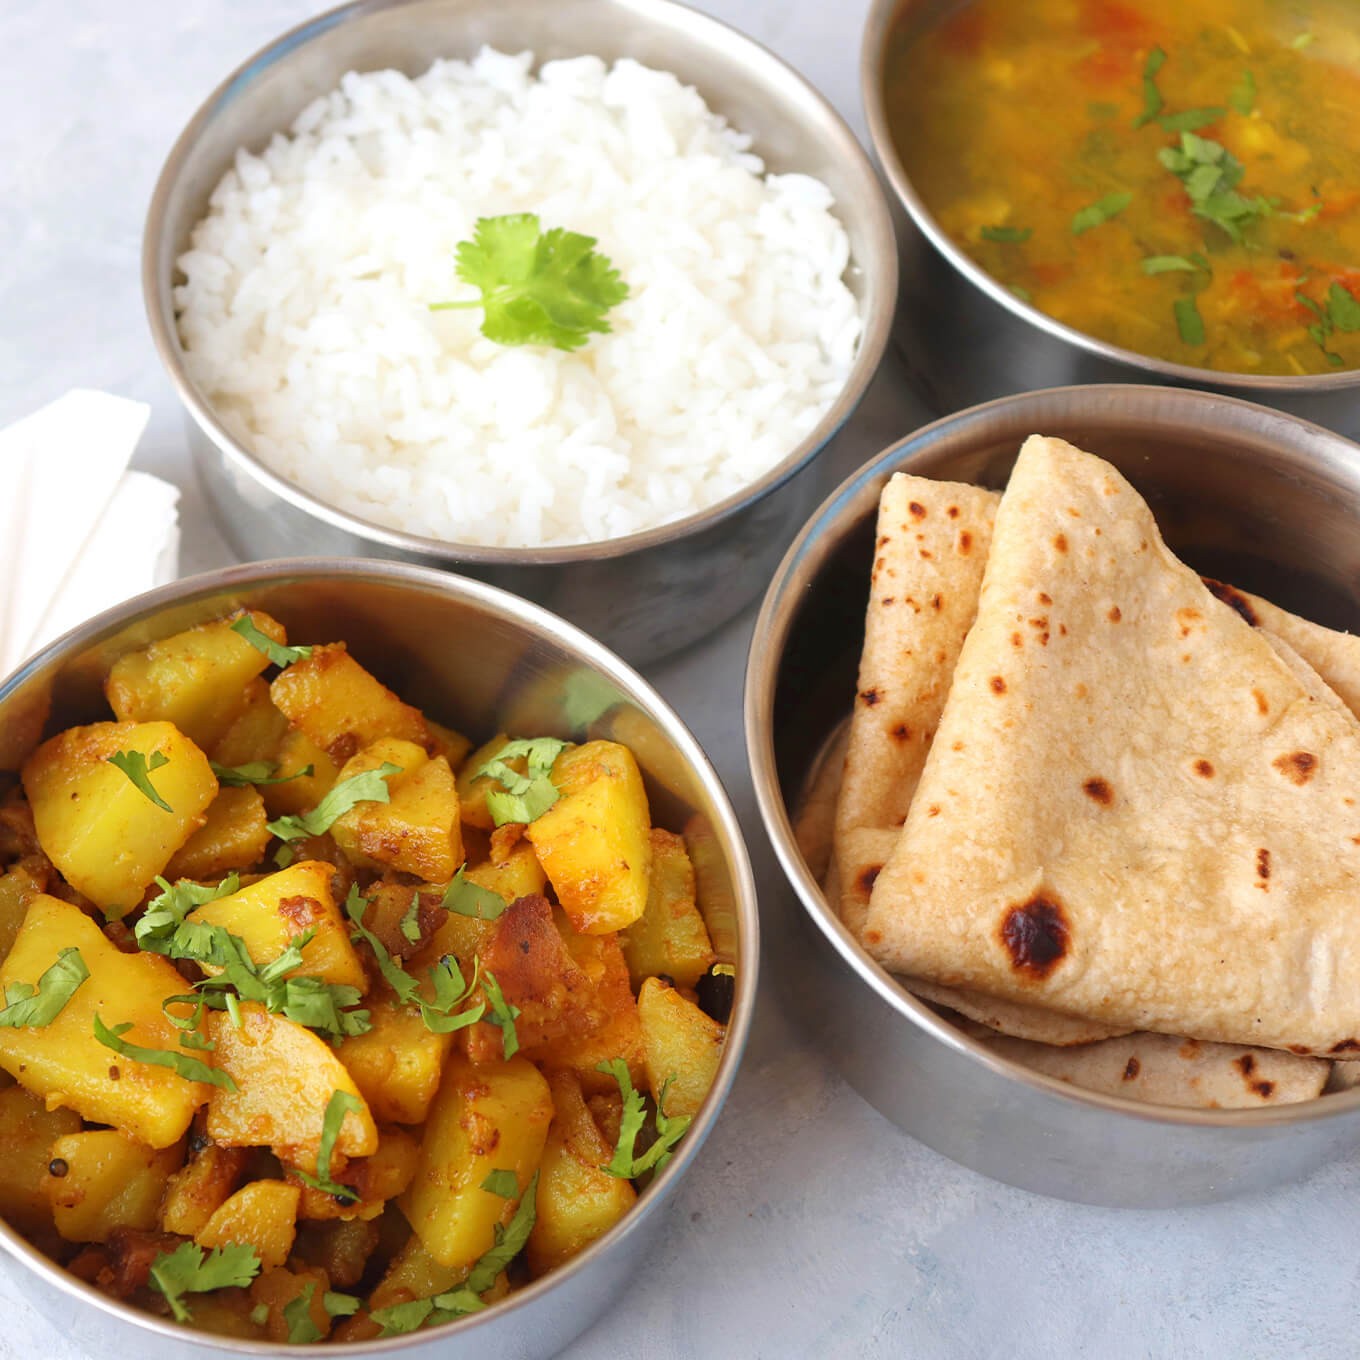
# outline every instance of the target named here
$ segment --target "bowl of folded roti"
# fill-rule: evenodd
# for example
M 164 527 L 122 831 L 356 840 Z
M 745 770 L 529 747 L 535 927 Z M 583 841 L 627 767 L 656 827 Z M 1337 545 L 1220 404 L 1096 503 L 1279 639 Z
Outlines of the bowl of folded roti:
M 1360 447 L 1281 413 L 1207 393 L 1120 385 L 1029 392 L 946 418 L 895 445 L 848 480 L 815 514 L 779 569 L 755 629 L 747 678 L 746 731 L 760 811 L 792 888 L 772 970 L 849 1081 L 896 1124 L 957 1161 L 1024 1189 L 1085 1202 L 1149 1207 L 1220 1199 L 1298 1177 L 1360 1140 L 1360 635 Z

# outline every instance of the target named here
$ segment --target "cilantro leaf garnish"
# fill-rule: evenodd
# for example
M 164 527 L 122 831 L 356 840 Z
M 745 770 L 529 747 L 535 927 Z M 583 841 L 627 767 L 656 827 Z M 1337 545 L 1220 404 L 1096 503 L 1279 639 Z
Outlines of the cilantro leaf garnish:
M 122 771 L 137 789 L 154 804 L 167 812 L 173 812 L 171 806 L 164 800 L 151 783 L 150 774 L 170 763 L 169 758 L 159 750 L 152 752 L 149 758 L 141 750 L 118 751 L 106 761 Z
M 1161 116 L 1157 121 L 1164 131 L 1172 133 L 1193 132 L 1220 120 L 1227 113 L 1223 106 L 1210 106 L 1181 111 L 1179 113 Z
M 1203 346 L 1206 341 L 1205 327 L 1194 296 L 1188 295 L 1176 299 L 1173 303 L 1173 311 L 1181 340 L 1189 346 Z
M 1254 108 L 1257 90 L 1254 74 L 1250 69 L 1244 69 L 1240 80 L 1229 95 L 1229 104 L 1242 116 L 1249 116 Z
M 479 769 L 474 777 L 490 776 L 500 783 L 501 789 L 488 789 L 486 793 L 487 807 L 496 826 L 512 823 L 531 823 L 559 801 L 560 793 L 550 778 L 554 762 L 567 743 L 554 738 L 544 738 L 510 741 Z M 520 757 L 526 759 L 526 774 L 520 775 L 505 762 Z
M 1351 332 L 1360 330 L 1360 303 L 1348 289 L 1334 281 L 1331 285 L 1324 303 L 1319 303 L 1300 291 L 1295 292 L 1295 299 L 1315 315 L 1317 321 L 1306 329 L 1332 367 L 1340 367 L 1344 362 L 1342 356 L 1329 349 L 1328 342 L 1336 331 Z
M 299 1294 L 283 1306 L 282 1317 L 288 1328 L 287 1339 L 288 1344 L 310 1344 L 321 1340 L 324 1335 L 311 1316 L 311 1304 L 316 1288 L 316 1280 L 308 1280 Z
M 1156 77 L 1168 57 L 1160 46 L 1154 46 L 1149 52 L 1145 61 L 1142 78 L 1144 105 L 1143 111 L 1135 118 L 1132 126 L 1136 129 L 1141 128 L 1159 115 L 1164 106 L 1164 100 L 1156 83 Z
M 518 1008 L 507 1002 L 495 977 L 489 971 L 483 974 L 482 985 L 490 1006 L 491 1014 L 486 1017 L 488 1022 L 501 1029 L 503 1036 L 503 1055 L 507 1060 L 518 1051 L 519 1043 L 514 1021 L 521 1013 Z
M 362 1300 L 355 1296 L 336 1291 L 327 1291 L 323 1296 L 323 1306 L 330 1317 L 345 1317 L 354 1315 L 362 1305 Z
M 643 1095 L 633 1086 L 626 1062 L 621 1057 L 597 1064 L 596 1070 L 615 1078 L 623 1098 L 623 1110 L 618 1139 L 612 1160 L 601 1168 L 608 1174 L 624 1179 L 635 1179 L 648 1171 L 662 1169 L 670 1159 L 674 1147 L 687 1130 L 692 1120 L 689 1116 L 669 1117 L 664 1113 L 665 1097 L 673 1078 L 668 1078 L 662 1086 L 655 1119 L 657 1139 L 640 1157 L 633 1154 L 636 1140 L 645 1122 L 645 1103 Z
M 492 890 L 480 886 L 465 877 L 466 864 L 457 871 L 445 892 L 441 905 L 447 911 L 474 918 L 489 921 L 497 919 L 506 909 L 508 904 L 504 898 Z
M 334 1148 L 346 1114 L 360 1110 L 363 1106 L 361 1099 L 352 1093 L 337 1089 L 332 1093 L 323 1116 L 322 1131 L 318 1151 L 316 1176 L 295 1168 L 294 1174 L 307 1185 L 335 1197 L 348 1204 L 357 1202 L 359 1195 L 352 1187 L 339 1184 L 331 1179 L 330 1170 Z
M 367 1032 L 372 1027 L 369 1011 L 355 1008 L 362 998 L 360 990 L 347 984 L 333 984 L 312 976 L 287 976 L 303 965 L 305 947 L 316 933 L 314 928 L 295 938 L 277 958 L 261 968 L 255 964 L 244 941 L 222 925 L 184 920 L 168 935 L 146 946 L 175 959 L 184 959 L 223 970 L 194 984 L 200 1001 L 216 1010 L 227 1010 L 239 1028 L 239 1001 L 255 1002 L 338 1043 L 343 1038 Z M 171 1020 L 184 1030 L 189 1028 L 172 1015 Z M 193 1040 L 180 1039 L 186 1046 L 199 1047 Z
M 133 1027 L 133 1022 L 124 1022 L 108 1028 L 97 1013 L 93 1018 L 93 1033 L 98 1042 L 129 1059 L 146 1064 L 168 1068 L 186 1080 L 208 1083 L 233 1093 L 237 1091 L 236 1084 L 229 1074 L 188 1055 L 168 1050 L 152 1049 L 127 1042 L 120 1037 Z
M 180 880 L 173 885 L 159 875 L 154 880 L 163 891 L 149 902 L 143 915 L 133 929 L 138 946 L 143 950 L 163 954 L 167 953 L 175 932 L 192 910 L 238 891 L 240 884 L 239 874 L 234 872 L 215 886 L 201 885 L 190 880 Z
M 1275 211 L 1272 203 L 1263 197 L 1248 198 L 1237 192 L 1236 187 L 1244 175 L 1244 167 L 1222 144 L 1199 136 L 1191 130 L 1181 134 L 1179 147 L 1162 147 L 1158 153 L 1159 163 L 1182 181 L 1195 215 L 1216 225 L 1235 242 L 1241 242 L 1244 227 L 1255 218 L 1269 216 Z
M 352 885 L 343 908 L 355 926 L 353 940 L 366 942 L 374 954 L 380 973 L 401 1004 L 417 1006 L 426 1028 L 435 1033 L 449 1033 L 476 1023 L 486 1012 L 485 1002 L 461 1010 L 478 985 L 480 966 L 475 962 L 472 981 L 465 983 L 456 961 L 450 956 L 443 957 L 429 970 L 428 979 L 434 1000 L 428 1000 L 420 993 L 420 982 L 395 961 L 380 939 L 364 925 L 364 915 L 369 904 L 356 885 Z
M 519 1192 L 518 1180 L 514 1171 L 507 1169 L 495 1169 L 483 1179 L 480 1189 L 508 1200 L 517 1198 Z
M 267 829 L 277 838 L 286 841 L 321 835 L 328 831 L 336 820 L 361 802 L 387 803 L 391 799 L 386 779 L 402 772 L 402 767 L 385 761 L 377 769 L 365 771 L 337 783 L 312 811 L 299 816 L 289 815 L 267 823 Z
M 1074 214 L 1071 225 L 1072 234 L 1079 235 L 1100 225 L 1119 215 L 1133 200 L 1133 194 L 1126 191 L 1117 191 L 1106 195 Z
M 5 989 L 5 1006 L 0 1011 L 0 1027 L 21 1028 L 42 1028 L 52 1023 L 90 974 L 78 947 L 67 947 L 60 950 L 55 961 L 39 977 L 37 984 L 18 982 L 8 984 Z
M 415 944 L 419 943 L 423 933 L 419 922 L 420 898 L 418 894 L 413 894 L 410 904 L 404 913 L 399 923 L 399 928 L 403 937 L 408 943 Z
M 1149 276 L 1175 271 L 1194 272 L 1201 267 L 1187 257 L 1174 255 L 1147 256 L 1142 262 L 1142 271 Z
M 473 240 L 461 243 L 456 250 L 458 278 L 482 292 L 479 300 L 439 302 L 429 305 L 434 311 L 483 307 L 482 335 L 503 345 L 539 344 L 570 351 L 585 344 L 591 333 L 606 333 L 612 330 L 604 315 L 630 293 L 607 257 L 593 250 L 597 239 L 557 227 L 542 233 L 538 216 L 524 213 L 478 219 Z
M 314 773 L 314 766 L 308 765 L 289 775 L 277 776 L 277 764 L 263 761 L 247 763 L 237 767 L 224 766 L 210 760 L 211 769 L 221 785 L 232 787 L 275 785 L 310 776 Z
M 493 1286 L 501 1272 L 505 1270 L 527 1243 L 536 1219 L 536 1191 L 540 1173 L 536 1171 L 528 1184 L 508 1225 L 494 1225 L 494 1245 L 475 1263 L 463 1284 L 431 1299 L 419 1299 L 374 1311 L 370 1317 L 382 1327 L 383 1337 L 412 1332 L 426 1325 L 438 1325 L 483 1309 L 486 1305 L 481 1296 Z
M 286 646 L 278 643 L 256 627 L 250 615 L 246 612 L 231 625 L 231 630 L 238 634 L 280 668 L 285 668 L 297 661 L 309 658 L 314 650 L 311 646 Z
M 212 1249 L 205 1254 L 204 1249 L 191 1241 L 184 1241 L 172 1252 L 162 1252 L 150 1266 L 150 1283 L 165 1297 L 176 1320 L 187 1323 L 193 1315 L 181 1298 L 182 1294 L 210 1292 L 220 1288 L 248 1286 L 260 1270 L 262 1264 L 251 1245 L 233 1244 Z
M 1003 226 L 984 226 L 979 230 L 982 238 L 989 241 L 1005 243 L 1024 243 L 1032 237 L 1032 229 Z

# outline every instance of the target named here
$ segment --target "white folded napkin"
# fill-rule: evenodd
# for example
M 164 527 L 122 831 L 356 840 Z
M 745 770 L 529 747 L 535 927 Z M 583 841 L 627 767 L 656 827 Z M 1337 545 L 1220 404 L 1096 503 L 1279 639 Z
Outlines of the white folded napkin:
M 0 604 L 0 676 L 6 675 L 49 641 L 99 611 L 176 577 L 179 540 L 176 488 L 148 474 L 128 471 L 128 464 L 149 417 L 148 405 L 90 390 L 75 390 L 0 432 L 0 473 L 8 494 L 0 498 L 0 568 L 5 586 Z

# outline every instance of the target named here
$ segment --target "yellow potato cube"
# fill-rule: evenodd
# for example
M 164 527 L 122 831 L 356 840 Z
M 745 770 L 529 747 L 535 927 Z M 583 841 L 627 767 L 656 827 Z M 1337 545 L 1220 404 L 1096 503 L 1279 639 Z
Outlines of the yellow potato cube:
M 113 664 L 104 689 L 116 717 L 122 721 L 171 723 L 194 743 L 206 749 L 218 741 L 247 706 L 246 686 L 269 665 L 268 658 L 231 627 L 238 614 L 175 634 L 122 657 Z M 250 616 L 255 626 L 277 643 L 287 641 L 280 623 L 260 611 L 252 611 Z
M 647 904 L 642 917 L 621 932 L 620 941 L 635 989 L 648 977 L 665 975 L 680 987 L 693 987 L 714 962 L 715 956 L 706 926 L 695 901 L 695 875 L 682 837 L 654 828 L 651 833 L 653 860 Z
M 201 906 L 189 914 L 187 920 L 221 926 L 244 941 L 252 960 L 260 967 L 275 960 L 305 931 L 315 930 L 314 936 L 303 948 L 303 962 L 292 975 L 317 977 L 329 983 L 367 988 L 366 974 L 349 938 L 349 927 L 332 894 L 333 865 L 308 859 L 260 879 L 234 893 Z M 221 971 L 205 966 L 205 972 Z
M 435 722 L 426 716 L 431 754 L 443 756 L 451 768 L 455 770 L 461 765 L 468 755 L 472 746 L 471 740 L 459 732 Z
M 261 861 L 270 840 L 263 798 L 257 788 L 224 786 L 208 808 L 205 822 L 174 855 L 166 867 L 164 876 L 172 881 L 182 878 L 201 880 L 219 879 L 234 870 L 246 870 Z
M 477 772 L 503 749 L 510 739 L 505 733 L 499 733 L 470 754 L 458 772 L 456 782 L 462 820 L 469 825 L 490 832 L 495 826 L 486 803 L 486 792 L 488 788 L 500 786 L 489 776 L 477 776 Z M 522 772 L 525 764 L 523 757 L 506 762 L 513 769 Z
M 332 837 L 351 860 L 366 867 L 395 869 L 434 882 L 448 882 L 463 860 L 456 788 L 450 767 L 442 755 L 429 759 L 421 745 L 389 737 L 375 742 L 351 758 L 340 771 L 339 782 L 391 763 L 401 771 L 388 777 L 389 802 L 364 801 L 340 816 L 331 828 Z
M 378 1122 L 416 1125 L 423 1122 L 440 1084 L 444 1061 L 455 1040 L 454 1033 L 438 1034 L 429 1031 L 417 1009 L 398 1005 L 393 999 L 374 997 L 368 1002 L 372 1027 L 367 1033 L 347 1038 L 337 1052 Z
M 350 1201 L 310 1186 L 303 1186 L 298 1215 L 300 1219 L 324 1221 L 343 1220 L 374 1220 L 383 1212 L 387 1202 L 406 1190 L 414 1174 L 420 1153 L 419 1142 L 413 1134 L 399 1128 L 389 1127 L 380 1131 L 378 1148 L 372 1156 L 349 1162 L 338 1181 L 354 1191 L 359 1198 Z
M 4 1151 L 0 1161 L 0 1218 L 29 1237 L 52 1231 L 53 1221 L 50 1203 L 44 1192 L 53 1142 L 62 1136 L 77 1133 L 82 1125 L 75 1111 L 59 1108 L 48 1110 L 38 1097 L 16 1085 L 0 1091 L 0 1146 Z
M 245 1171 L 248 1154 L 245 1149 L 222 1147 L 208 1142 L 179 1170 L 170 1177 L 162 1203 L 160 1223 L 165 1232 L 186 1236 L 195 1236 L 236 1189 Z
M 236 1244 L 251 1246 L 265 1271 L 280 1267 L 287 1261 L 296 1233 L 296 1216 L 301 1193 L 299 1187 L 283 1181 L 263 1179 L 250 1182 L 226 1200 L 193 1239 L 206 1250 Z
M 626 748 L 610 742 L 594 741 L 564 750 L 554 763 L 552 778 L 563 796 L 525 830 L 573 928 L 584 933 L 601 934 L 625 928 L 642 916 L 647 900 L 651 864 L 650 817 L 646 794 L 635 759 Z
M 721 1055 L 726 1030 L 678 991 L 654 978 L 645 981 L 637 998 L 648 1083 L 654 1100 L 659 1100 L 663 1087 L 669 1081 L 664 1109 L 667 1116 L 692 1116 L 697 1113 L 715 1077 Z
M 258 762 L 270 763 L 277 760 L 279 748 L 289 730 L 287 720 L 273 704 L 268 683 L 258 675 L 245 686 L 243 707 L 217 741 L 205 748 L 212 759 L 222 765 L 236 767 Z
M 322 1339 L 329 1335 L 332 1321 L 324 1306 L 325 1295 L 333 1283 L 325 1271 L 318 1269 L 281 1268 L 265 1271 L 255 1279 L 250 1288 L 249 1297 L 253 1308 L 263 1307 L 268 1311 L 263 1326 L 268 1339 L 281 1344 L 290 1341 L 291 1326 L 283 1311 L 306 1292 L 308 1285 L 312 1287 L 306 1310 Z
M 450 1056 L 443 1081 L 425 1125 L 420 1158 L 412 1184 L 399 1204 L 433 1260 L 447 1266 L 469 1267 L 493 1245 L 495 1224 L 509 1222 L 516 1204 L 481 1187 L 492 1170 L 514 1171 L 521 1194 L 540 1163 L 553 1107 L 547 1082 L 530 1061 L 518 1056 L 499 1064 L 475 1067 L 457 1051 Z
M 358 751 L 383 737 L 394 737 L 426 746 L 430 736 L 424 719 L 418 710 L 404 703 L 349 655 L 344 643 L 315 647 L 310 657 L 288 667 L 272 682 L 271 693 L 275 704 L 299 730 L 341 764 Z
M 0 878 L 0 961 L 7 955 L 14 942 L 32 898 L 38 893 L 46 890 L 50 874 L 44 870 L 40 856 L 30 862 L 21 861 L 10 866 Z
M 75 1133 L 56 1139 L 50 1149 L 50 1165 L 42 1187 L 51 1205 L 56 1228 L 63 1238 L 75 1242 L 105 1242 L 116 1228 L 152 1231 L 157 1226 L 160 1203 L 170 1176 L 180 1165 L 185 1154 L 182 1142 L 158 1151 L 110 1129 Z
M 173 855 L 204 822 L 204 812 L 219 790 L 205 755 L 168 722 L 104 723 L 68 729 L 42 744 L 23 766 L 22 778 L 42 848 L 70 885 L 114 917 L 138 905 L 148 884 L 163 871 Z M 167 762 L 148 772 L 152 787 L 172 811 L 156 806 L 110 758 L 119 753 L 139 752 L 149 764 L 162 757 Z
M 234 1093 L 214 1086 L 207 1114 L 207 1134 L 216 1142 L 230 1146 L 270 1146 L 283 1158 L 314 1173 L 326 1107 L 337 1089 L 359 1097 L 360 1108 L 346 1112 L 334 1149 L 345 1157 L 370 1156 L 378 1146 L 378 1129 L 353 1080 L 329 1045 L 313 1032 L 252 1002 L 241 1007 L 242 1026 L 238 1029 L 225 1012 L 208 1017 L 209 1036 L 215 1043 L 216 1065 L 230 1075 L 238 1088 Z
M 316 807 L 335 784 L 339 774 L 339 765 L 301 731 L 289 731 L 276 752 L 276 779 L 283 781 L 263 786 L 261 791 L 271 818 L 289 815 L 299 815 Z M 301 773 L 309 769 L 313 772 L 309 774 Z
M 566 1262 L 614 1225 L 633 1204 L 637 1196 L 630 1182 L 600 1170 L 613 1156 L 613 1147 L 605 1140 L 586 1105 L 579 1081 L 571 1073 L 553 1073 L 548 1077 L 555 1111 L 543 1155 L 536 1197 L 536 1219 L 525 1251 L 532 1273 L 538 1276 Z
M 17 939 L 0 970 L 0 990 L 18 981 L 34 985 L 64 947 L 77 947 L 90 974 L 50 1024 L 40 1028 L 0 1028 L 0 1064 L 25 1087 L 53 1104 L 69 1107 L 91 1122 L 110 1125 L 155 1148 L 166 1148 L 182 1137 L 196 1110 L 208 1098 L 209 1086 L 182 1078 L 172 1070 L 127 1059 L 97 1041 L 92 1025 L 96 1014 L 111 1029 L 122 1022 L 133 1022 L 123 1040 L 143 1047 L 181 1052 L 179 1032 L 162 1011 L 163 1000 L 188 991 L 185 980 L 166 959 L 149 953 L 123 954 L 80 909 L 42 893 L 33 898 Z

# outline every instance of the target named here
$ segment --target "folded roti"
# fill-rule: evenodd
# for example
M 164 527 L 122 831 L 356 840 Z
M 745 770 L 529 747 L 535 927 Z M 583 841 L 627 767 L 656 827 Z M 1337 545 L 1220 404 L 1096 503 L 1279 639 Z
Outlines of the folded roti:
M 1122 1027 L 1326 1054 L 1360 1053 L 1360 931 L 1351 923 L 1360 904 L 1360 722 L 1313 696 L 1268 641 L 1166 550 L 1147 507 L 1114 468 L 1060 440 L 1027 440 L 997 517 L 976 620 L 962 648 L 949 697 L 902 834 L 874 886 L 862 942 L 890 970 Z
M 1334 1065 L 1326 1061 L 1267 1049 L 1208 1043 L 1161 1034 L 1137 1033 L 1073 1049 L 1055 1049 L 1021 1040 L 992 1036 L 984 1041 L 997 1054 L 1084 1089 L 1156 1105 L 1207 1108 L 1254 1108 L 1311 1100 L 1321 1095 Z

